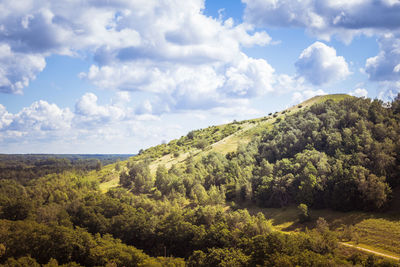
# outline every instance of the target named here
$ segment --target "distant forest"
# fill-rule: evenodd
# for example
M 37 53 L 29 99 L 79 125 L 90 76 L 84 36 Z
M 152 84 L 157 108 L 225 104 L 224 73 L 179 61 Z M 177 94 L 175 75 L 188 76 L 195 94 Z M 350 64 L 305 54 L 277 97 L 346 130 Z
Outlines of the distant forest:
M 0 154 L 0 179 L 14 179 L 24 183 L 34 178 L 44 176 L 48 174 L 74 170 L 87 171 L 97 169 L 101 169 L 102 166 L 113 163 L 120 160 L 125 160 L 134 155 L 122 154 Z

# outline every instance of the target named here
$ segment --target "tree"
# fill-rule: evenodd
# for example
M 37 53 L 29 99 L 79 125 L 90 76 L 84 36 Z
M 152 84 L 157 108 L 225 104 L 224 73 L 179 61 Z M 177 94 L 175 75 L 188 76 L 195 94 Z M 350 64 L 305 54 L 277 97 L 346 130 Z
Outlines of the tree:
M 152 187 L 154 183 L 153 179 L 151 175 L 150 170 L 147 163 L 141 162 L 135 162 L 132 163 L 128 173 L 123 172 L 120 177 L 120 183 L 123 187 L 130 188 L 135 192 L 144 193 L 149 191 Z
M 309 214 L 307 205 L 302 203 L 298 207 L 299 215 L 299 219 L 300 223 L 303 223 L 310 220 L 310 216 Z
M 103 167 L 101 161 L 100 160 L 96 160 L 96 169 L 95 167 L 96 171 L 100 171 L 102 168 Z

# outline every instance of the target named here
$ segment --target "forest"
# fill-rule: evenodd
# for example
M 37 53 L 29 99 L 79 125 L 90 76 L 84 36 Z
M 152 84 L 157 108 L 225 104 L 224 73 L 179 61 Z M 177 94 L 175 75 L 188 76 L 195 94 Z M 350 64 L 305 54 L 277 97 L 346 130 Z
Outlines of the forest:
M 59 158 L 0 157 L 0 265 L 5 266 L 355 266 L 398 266 L 399 262 L 347 249 L 339 244 L 351 234 L 351 227 L 341 233 L 332 230 L 327 220 L 321 217 L 312 219 L 309 211 L 323 209 L 347 212 L 384 212 L 392 209 L 400 183 L 400 94 L 390 103 L 363 98 L 346 97 L 340 101 L 328 98 L 309 106 L 298 105 L 290 112 L 271 114 L 265 118 L 232 123 L 193 131 L 171 142 L 143 150 L 136 156 L 118 161 L 105 158 L 96 160 Z M 284 209 L 293 206 L 298 208 L 298 224 L 311 225 L 303 231 L 287 232 L 276 229 L 263 210 L 270 208 Z M 248 142 L 242 142 L 231 152 L 216 151 L 215 144 L 245 131 L 247 127 L 258 127 L 256 131 L 247 131 Z M 107 175 L 118 178 L 117 186 L 104 187 Z M 170 159 L 167 165 L 162 163 L 162 157 Z
M 66 154 L 0 154 L 0 175 L 1 179 L 13 179 L 24 183 L 35 177 L 41 177 L 53 173 L 59 173 L 72 170 L 81 171 L 99 170 L 104 165 L 111 164 L 117 161 L 128 159 L 131 155 L 120 154 L 106 155 L 99 154 L 95 155 Z

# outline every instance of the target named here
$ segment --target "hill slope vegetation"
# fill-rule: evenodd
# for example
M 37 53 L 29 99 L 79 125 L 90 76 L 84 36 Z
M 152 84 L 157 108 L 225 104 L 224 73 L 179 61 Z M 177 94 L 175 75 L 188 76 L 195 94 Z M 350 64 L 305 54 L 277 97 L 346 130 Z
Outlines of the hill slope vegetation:
M 257 119 L 216 126 L 191 132 L 177 140 L 145 150 L 131 159 L 91 171 L 75 170 L 53 173 L 40 177 L 21 178 L 3 177 L 0 181 L 0 263 L 9 266 L 128 266 L 327 266 L 366 265 L 396 266 L 396 263 L 341 248 L 338 242 L 350 234 L 352 228 L 347 227 L 339 237 L 324 218 L 316 219 L 314 229 L 301 232 L 283 233 L 275 229 L 262 211 L 264 207 L 298 206 L 299 223 L 307 223 L 309 208 L 329 208 L 337 210 L 384 210 L 393 206 L 393 194 L 399 185 L 400 139 L 400 100 L 398 96 L 389 106 L 377 100 L 362 99 L 343 95 L 334 95 L 314 98 L 287 110 Z M 391 229 L 398 229 L 394 223 Z

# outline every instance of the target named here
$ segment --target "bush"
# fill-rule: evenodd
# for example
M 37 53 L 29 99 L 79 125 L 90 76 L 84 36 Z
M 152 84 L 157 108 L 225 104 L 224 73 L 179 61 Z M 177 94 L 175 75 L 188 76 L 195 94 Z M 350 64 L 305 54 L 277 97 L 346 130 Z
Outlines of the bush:
M 195 145 L 196 148 L 200 149 L 204 149 L 208 144 L 207 140 L 205 139 L 201 139 L 197 141 Z

